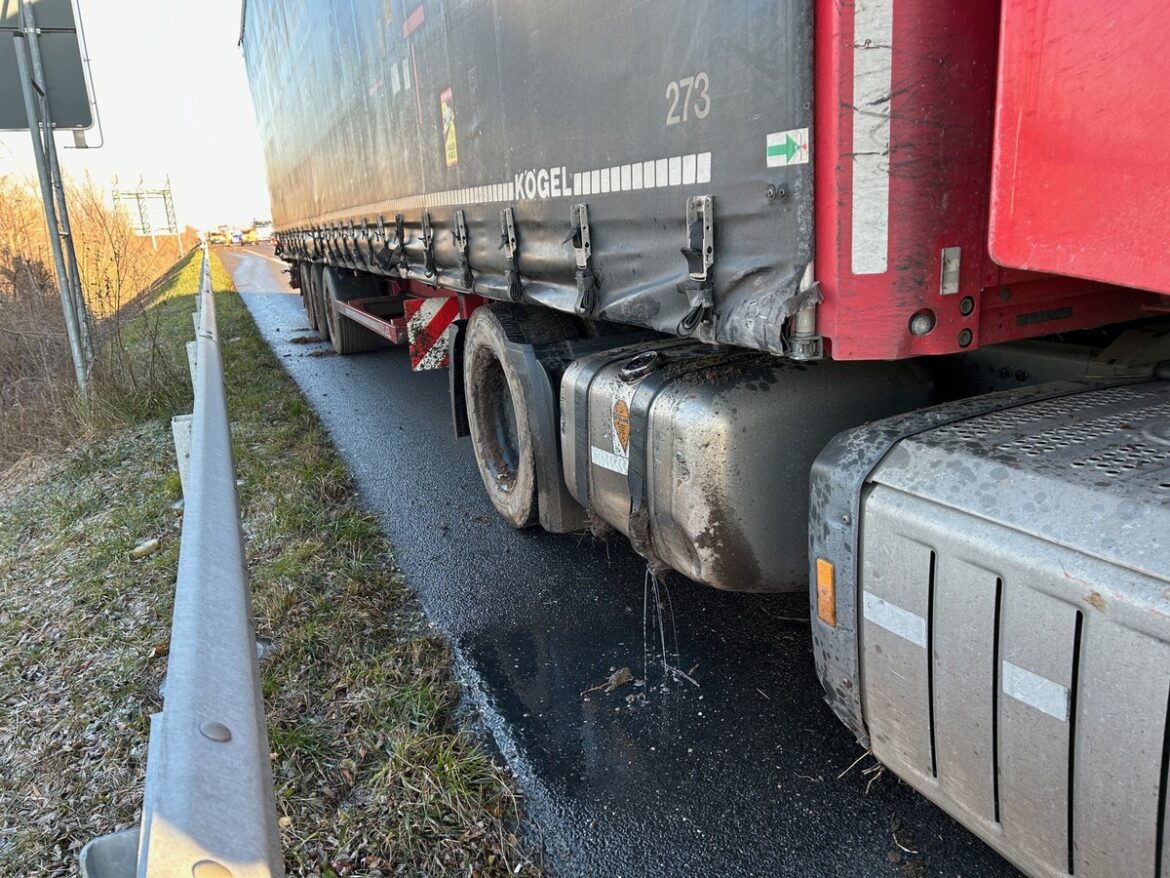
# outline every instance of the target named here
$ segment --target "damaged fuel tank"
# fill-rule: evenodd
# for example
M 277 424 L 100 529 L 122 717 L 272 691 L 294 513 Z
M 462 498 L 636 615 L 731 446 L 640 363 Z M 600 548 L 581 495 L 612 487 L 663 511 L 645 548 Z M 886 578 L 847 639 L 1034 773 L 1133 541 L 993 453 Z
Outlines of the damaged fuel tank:
M 763 592 L 807 590 L 808 486 L 810 465 L 830 438 L 846 428 L 934 403 L 934 383 L 925 369 L 915 362 L 879 363 L 797 362 L 748 351 L 734 351 L 683 340 L 666 340 L 601 352 L 572 362 L 561 381 L 561 421 L 564 477 L 572 496 L 595 516 L 625 534 L 653 567 L 671 568 L 695 580 L 721 589 Z

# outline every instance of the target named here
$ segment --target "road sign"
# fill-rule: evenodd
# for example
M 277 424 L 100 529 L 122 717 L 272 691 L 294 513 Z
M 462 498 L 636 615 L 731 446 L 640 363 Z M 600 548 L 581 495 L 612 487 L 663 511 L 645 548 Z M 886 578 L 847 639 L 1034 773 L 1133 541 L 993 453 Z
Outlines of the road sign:
M 115 206 L 124 209 L 128 214 L 136 235 L 150 236 L 157 251 L 157 235 L 163 234 L 177 236 L 181 254 L 183 249 L 181 231 L 176 217 L 170 180 L 168 175 L 165 186 L 157 188 L 147 188 L 140 177 L 135 188 L 131 190 L 122 189 L 116 176 L 113 181 L 112 198 Z
M 93 124 L 92 97 L 84 65 L 74 0 L 22 0 L 32 9 L 36 23 L 40 53 L 42 57 L 52 124 L 55 129 L 89 129 Z M 23 99 L 14 36 L 20 32 L 20 0 L 0 0 L 0 130 L 28 130 L 29 124 Z

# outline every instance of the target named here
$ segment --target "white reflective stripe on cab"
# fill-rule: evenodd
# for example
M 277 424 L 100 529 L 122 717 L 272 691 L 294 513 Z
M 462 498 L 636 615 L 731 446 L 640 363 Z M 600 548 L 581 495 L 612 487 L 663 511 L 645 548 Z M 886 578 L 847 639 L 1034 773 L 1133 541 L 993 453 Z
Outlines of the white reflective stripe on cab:
M 866 591 L 863 595 L 865 619 L 894 634 L 918 646 L 925 648 L 927 639 L 927 629 L 926 620 L 921 616 L 900 607 Z
M 854 275 L 882 274 L 888 269 L 888 244 L 890 151 L 890 118 L 892 87 L 893 0 L 856 0 L 854 11 L 852 127 L 852 181 L 851 270 Z
M 1069 718 L 1070 693 L 1067 687 L 1004 659 L 1002 663 L 1002 690 L 1005 695 L 1063 722 L 1067 722 Z

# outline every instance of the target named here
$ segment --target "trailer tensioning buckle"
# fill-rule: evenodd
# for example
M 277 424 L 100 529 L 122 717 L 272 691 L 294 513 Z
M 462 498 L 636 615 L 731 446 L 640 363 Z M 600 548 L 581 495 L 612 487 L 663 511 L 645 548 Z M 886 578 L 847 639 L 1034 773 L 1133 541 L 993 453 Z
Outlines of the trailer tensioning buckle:
M 593 316 L 597 304 L 598 282 L 592 267 L 591 245 L 587 205 L 583 203 L 572 205 L 571 218 L 572 227 L 569 235 L 565 238 L 565 243 L 572 243 L 574 250 L 576 269 L 575 273 L 578 295 L 576 310 L 580 315 Z
M 454 217 L 452 236 L 453 242 L 459 255 L 461 270 L 461 277 L 463 285 L 468 292 L 474 292 L 474 275 L 471 268 L 469 258 L 469 241 L 464 210 L 456 210 Z
M 713 320 L 714 304 L 714 288 L 711 276 L 714 260 L 713 195 L 688 197 L 686 204 L 687 245 L 680 251 L 687 261 L 688 277 L 677 289 L 687 297 L 690 310 L 680 321 L 677 329 L 680 336 L 691 336 L 701 323 Z
M 424 211 L 421 216 L 421 220 L 422 238 L 424 250 L 424 272 L 427 277 L 434 277 L 436 274 L 436 268 L 433 245 L 434 245 L 434 237 L 429 212 Z
M 523 288 L 518 267 L 518 240 L 512 207 L 508 207 L 500 210 L 501 238 L 500 249 L 504 250 L 506 259 L 506 274 L 510 299 L 515 302 L 523 301 Z
M 405 223 L 403 213 L 396 213 L 395 218 L 396 239 L 394 250 L 394 266 L 398 269 L 400 276 L 405 277 L 407 272 L 407 262 L 405 250 Z

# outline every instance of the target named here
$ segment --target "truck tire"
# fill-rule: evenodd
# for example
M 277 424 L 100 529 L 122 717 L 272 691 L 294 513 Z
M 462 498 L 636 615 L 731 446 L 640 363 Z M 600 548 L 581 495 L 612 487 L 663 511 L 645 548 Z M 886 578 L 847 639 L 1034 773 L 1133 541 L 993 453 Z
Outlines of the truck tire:
M 304 277 L 302 293 L 305 313 L 308 319 L 310 327 L 315 329 L 313 306 L 314 266 L 311 262 L 304 265 Z
M 303 308 L 307 316 L 309 316 L 309 295 L 311 287 L 311 263 L 301 262 L 298 266 L 299 277 L 300 279 L 299 292 Z
M 378 281 L 369 277 L 346 275 L 331 266 L 324 269 L 322 299 L 325 311 L 325 320 L 335 352 L 342 355 L 372 351 L 387 347 L 388 341 L 365 327 L 338 313 L 335 302 L 376 296 L 380 293 Z
M 529 406 L 524 394 L 524 384 L 505 351 L 506 342 L 536 343 L 556 341 L 576 337 L 576 328 L 571 319 L 544 309 L 534 309 L 504 304 L 479 307 L 471 314 L 466 331 L 463 360 L 469 429 L 478 467 L 490 500 L 499 515 L 515 529 L 530 528 L 538 523 L 537 486 L 534 440 L 529 424 Z
M 321 272 L 321 266 L 314 263 L 307 266 L 308 282 L 305 292 L 305 310 L 308 317 L 310 327 L 315 331 L 319 330 L 316 302 L 317 297 L 316 293 Z
M 326 341 L 330 340 L 328 320 L 324 300 L 324 280 L 325 266 L 320 264 L 314 264 L 312 268 L 311 305 L 311 324 L 322 339 Z

